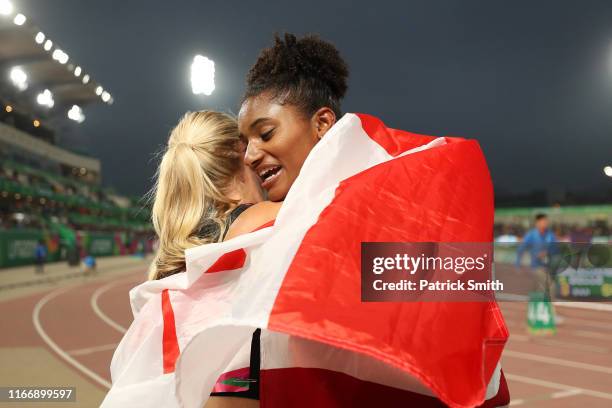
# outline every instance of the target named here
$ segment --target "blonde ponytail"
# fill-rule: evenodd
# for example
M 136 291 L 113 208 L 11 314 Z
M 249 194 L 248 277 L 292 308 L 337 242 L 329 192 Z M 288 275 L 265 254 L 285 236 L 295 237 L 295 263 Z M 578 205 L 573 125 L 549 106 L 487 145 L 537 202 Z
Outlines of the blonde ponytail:
M 234 180 L 241 168 L 241 155 L 239 151 L 240 138 L 236 121 L 231 116 L 218 112 L 202 111 L 187 113 L 172 131 L 157 173 L 155 186 L 151 193 L 155 196 L 152 211 L 152 221 L 159 240 L 158 250 L 149 272 L 149 279 L 158 279 L 185 270 L 185 258 L 184 253 L 187 248 L 218 241 L 224 228 L 228 214 L 236 203 L 227 197 L 227 190 Z

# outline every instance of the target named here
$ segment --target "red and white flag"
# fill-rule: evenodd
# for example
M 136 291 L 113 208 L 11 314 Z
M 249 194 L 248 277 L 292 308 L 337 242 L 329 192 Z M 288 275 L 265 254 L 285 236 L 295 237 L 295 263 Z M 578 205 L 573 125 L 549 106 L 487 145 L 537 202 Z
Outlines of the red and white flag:
M 129 292 L 135 319 L 116 351 L 111 366 L 113 385 L 102 407 L 203 407 L 211 391 L 230 391 L 248 388 L 248 382 L 235 381 L 248 375 L 251 340 L 254 329 L 261 328 L 260 404 L 264 407 L 338 406 L 441 406 L 441 402 L 456 407 L 508 405 L 508 393 L 498 362 L 509 334 L 496 302 L 361 302 L 360 242 L 488 242 L 492 241 L 493 191 L 487 166 L 477 141 L 456 138 L 437 138 L 387 128 L 380 120 L 364 114 L 346 114 L 329 130 L 307 158 L 273 225 L 222 243 L 204 245 L 186 251 L 187 271 L 161 280 L 143 283 Z

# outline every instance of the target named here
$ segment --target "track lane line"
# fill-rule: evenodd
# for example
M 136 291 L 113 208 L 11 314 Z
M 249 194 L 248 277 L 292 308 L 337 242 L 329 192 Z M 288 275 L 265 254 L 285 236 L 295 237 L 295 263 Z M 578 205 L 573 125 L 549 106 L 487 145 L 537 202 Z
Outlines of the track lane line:
M 612 367 L 610 367 L 578 362 L 551 357 L 547 357 L 535 354 L 521 352 L 505 349 L 502 356 L 517 358 L 525 360 L 535 361 L 550 364 L 567 367 L 580 369 L 608 374 L 612 374 Z
M 510 341 L 517 341 L 536 345 L 551 346 L 557 346 L 573 350 L 590 352 L 604 354 L 609 354 L 611 350 L 608 348 L 573 342 L 568 342 L 561 340 L 550 339 L 518 334 L 514 334 L 510 333 Z
M 40 321 L 40 315 L 41 311 L 46 304 L 54 298 L 67 292 L 77 286 L 70 286 L 72 287 L 63 288 L 50 292 L 39 300 L 34 307 L 32 314 L 32 321 L 37 332 L 44 342 L 58 355 L 68 363 L 89 378 L 105 388 L 110 389 L 111 383 L 100 376 L 76 360 L 53 341 L 45 331 Z
M 553 392 L 554 393 L 543 395 L 538 395 L 525 399 L 515 399 L 510 402 L 509 406 L 518 406 L 526 404 L 532 405 L 537 402 L 548 401 L 546 400 L 565 398 L 574 396 L 579 395 L 583 395 L 583 391 L 579 389 L 569 389 L 569 390 Z
M 580 391 L 582 394 L 600 398 L 610 400 L 612 400 L 612 394 L 604 392 L 587 389 L 559 383 L 513 374 L 504 372 L 504 374 L 507 379 L 514 381 L 556 389 L 563 391 L 568 392 L 572 390 Z M 521 402 L 525 402 L 524 400 Z
M 112 319 L 102 311 L 98 304 L 98 298 L 105 292 L 110 289 L 122 281 L 112 281 L 107 284 L 102 286 L 95 290 L 90 299 L 90 303 L 93 310 L 96 315 L 107 324 L 114 329 L 122 334 L 126 333 L 127 329 Z
M 68 350 L 67 353 L 73 356 L 84 355 L 93 353 L 101 351 L 113 350 L 117 347 L 118 343 L 110 343 L 110 344 L 78 349 Z

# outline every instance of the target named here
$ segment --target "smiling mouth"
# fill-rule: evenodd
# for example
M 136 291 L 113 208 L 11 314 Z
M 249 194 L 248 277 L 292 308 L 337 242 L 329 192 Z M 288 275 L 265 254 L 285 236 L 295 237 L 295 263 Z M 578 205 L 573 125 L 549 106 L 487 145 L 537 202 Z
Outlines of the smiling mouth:
M 274 166 L 259 172 L 258 174 L 261 180 L 261 184 L 263 188 L 269 188 L 272 183 L 277 179 L 280 172 L 282 168 L 281 166 Z

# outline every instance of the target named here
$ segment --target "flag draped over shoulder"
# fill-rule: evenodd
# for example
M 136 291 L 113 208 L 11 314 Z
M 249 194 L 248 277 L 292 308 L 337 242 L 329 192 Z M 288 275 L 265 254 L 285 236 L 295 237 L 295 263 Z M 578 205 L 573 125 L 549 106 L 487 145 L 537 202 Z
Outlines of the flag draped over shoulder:
M 228 241 L 194 248 L 186 251 L 187 271 L 161 280 L 143 283 L 130 292 L 135 319 L 116 351 L 111 366 L 113 385 L 102 406 L 166 406 L 203 407 L 211 391 L 219 386 L 248 388 L 248 383 L 225 381 L 229 373 L 244 374 L 249 358 L 253 330 L 261 328 L 260 406 L 363 406 L 404 401 L 423 407 L 435 397 L 453 407 L 477 406 L 501 393 L 499 361 L 508 332 L 496 302 L 361 302 L 360 242 L 491 242 L 494 207 L 492 185 L 484 157 L 476 141 L 457 138 L 437 138 L 386 128 L 380 120 L 364 114 L 345 114 L 310 152 L 273 225 Z

